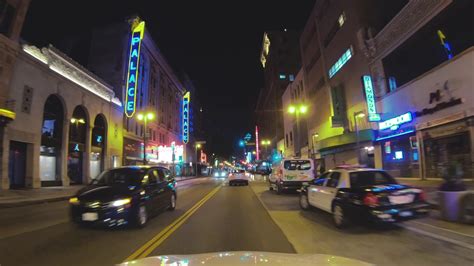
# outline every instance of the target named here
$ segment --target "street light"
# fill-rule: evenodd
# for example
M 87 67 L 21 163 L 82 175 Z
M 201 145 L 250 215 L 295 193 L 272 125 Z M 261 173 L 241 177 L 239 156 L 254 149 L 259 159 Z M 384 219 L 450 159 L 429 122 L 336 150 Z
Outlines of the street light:
M 359 131 L 358 119 L 360 118 L 364 118 L 365 117 L 365 113 L 363 111 L 359 111 L 354 113 L 354 122 L 356 134 L 356 147 L 357 153 L 358 163 L 359 165 L 361 160 L 360 156 Z
M 296 134 L 295 143 L 295 147 L 298 147 L 299 150 L 300 146 L 299 148 L 300 141 L 299 128 L 299 114 L 305 114 L 308 112 L 308 108 L 306 105 L 302 104 L 301 104 L 297 106 L 291 105 L 288 108 L 288 113 L 291 114 L 295 114 L 296 116 L 296 129 L 295 136 Z
M 147 133 L 148 129 L 147 128 L 148 120 L 153 120 L 155 116 L 153 113 L 149 112 L 145 113 L 138 113 L 137 115 L 137 119 L 144 122 L 144 128 L 143 141 L 144 145 L 143 152 L 143 164 L 146 165 L 147 163 L 146 155 L 147 139 Z
M 199 163 L 198 154 L 198 149 L 202 148 L 202 144 L 198 142 L 196 142 L 195 147 L 196 162 L 195 167 L 195 175 L 198 176 L 198 161 Z

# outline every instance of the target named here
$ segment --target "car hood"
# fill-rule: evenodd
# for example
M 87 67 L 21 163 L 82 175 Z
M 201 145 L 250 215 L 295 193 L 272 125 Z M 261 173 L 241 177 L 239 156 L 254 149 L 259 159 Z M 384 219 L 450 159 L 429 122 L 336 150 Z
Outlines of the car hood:
M 115 185 L 109 186 L 104 186 L 90 185 L 83 188 L 76 193 L 77 197 L 81 200 L 112 200 L 119 197 L 128 196 L 135 190 L 134 186 Z
M 232 252 L 224 252 L 208 253 L 188 255 L 166 255 L 150 257 L 120 264 L 121 265 L 148 266 L 157 265 L 179 265 L 183 266 L 206 265 L 224 265 L 229 266 L 254 265 L 277 266 L 297 265 L 302 266 L 323 266 L 328 265 L 335 266 L 339 265 L 350 266 L 363 266 L 374 265 L 362 261 L 336 256 L 321 254 L 291 254 L 283 253 L 261 252 L 250 252 L 242 251 Z

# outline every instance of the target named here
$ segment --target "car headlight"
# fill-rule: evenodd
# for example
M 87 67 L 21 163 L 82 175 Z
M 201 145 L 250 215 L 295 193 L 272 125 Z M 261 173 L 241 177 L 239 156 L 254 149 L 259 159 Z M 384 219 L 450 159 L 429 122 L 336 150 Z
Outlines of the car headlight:
M 73 205 L 79 205 L 80 202 L 78 198 L 76 197 L 71 198 L 69 199 L 69 203 Z
M 219 173 L 217 172 L 213 174 L 215 175 L 213 176 L 218 177 L 219 175 Z
M 226 174 L 227 173 L 223 172 L 221 174 L 222 177 L 226 176 Z
M 124 198 L 126 199 L 121 199 L 113 201 L 110 205 L 114 207 L 117 207 L 125 205 L 130 203 L 131 202 L 131 198 Z

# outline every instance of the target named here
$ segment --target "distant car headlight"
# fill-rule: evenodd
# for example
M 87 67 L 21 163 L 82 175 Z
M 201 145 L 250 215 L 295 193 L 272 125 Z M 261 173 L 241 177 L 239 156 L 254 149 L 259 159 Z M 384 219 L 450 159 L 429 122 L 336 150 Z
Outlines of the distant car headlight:
M 69 203 L 73 205 L 79 205 L 80 203 L 79 199 L 76 197 L 71 198 L 69 199 Z
M 220 175 L 218 174 L 220 173 L 216 172 L 214 174 L 215 177 L 218 177 Z
M 117 207 L 125 205 L 131 203 L 131 198 L 124 198 L 126 199 L 122 199 L 116 200 L 110 203 L 110 206 Z
M 225 177 L 226 175 L 225 171 L 224 173 L 223 171 L 221 174 L 221 177 Z

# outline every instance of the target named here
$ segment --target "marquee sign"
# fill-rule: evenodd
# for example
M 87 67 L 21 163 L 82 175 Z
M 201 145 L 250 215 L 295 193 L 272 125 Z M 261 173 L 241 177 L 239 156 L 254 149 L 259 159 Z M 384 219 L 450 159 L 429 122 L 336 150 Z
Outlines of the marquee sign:
M 135 22 L 133 25 L 132 34 L 130 42 L 130 49 L 128 69 L 127 82 L 125 101 L 125 112 L 126 116 L 130 118 L 134 115 L 136 107 L 136 100 L 138 77 L 138 68 L 139 62 L 141 41 L 143 38 L 145 26 L 145 22 L 143 21 L 137 24 Z
M 391 130 L 397 130 L 401 124 L 407 123 L 412 121 L 413 119 L 412 114 L 409 112 L 406 113 L 401 115 L 378 123 L 379 129 L 380 130 L 390 129 Z
M 182 137 L 183 143 L 187 144 L 189 141 L 189 110 L 190 96 L 190 92 L 185 92 L 187 93 L 183 96 L 182 107 Z
M 362 77 L 362 81 L 364 88 L 365 95 L 367 104 L 368 116 L 368 120 L 371 122 L 381 121 L 380 115 L 377 112 L 376 108 L 375 97 L 372 82 L 371 76 L 369 75 L 365 75 L 363 76 Z

